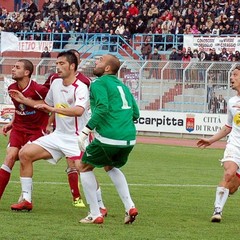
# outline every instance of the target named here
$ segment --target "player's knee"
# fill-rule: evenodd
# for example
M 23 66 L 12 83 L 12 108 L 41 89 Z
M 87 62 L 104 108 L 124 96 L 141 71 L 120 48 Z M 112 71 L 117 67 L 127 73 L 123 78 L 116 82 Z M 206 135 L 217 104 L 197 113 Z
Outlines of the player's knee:
M 229 188 L 229 194 L 232 195 L 238 190 L 238 187 L 233 187 Z
M 19 155 L 13 154 L 10 153 L 9 155 L 8 153 L 4 161 L 4 164 L 10 168 L 11 170 L 14 165 L 15 163 L 16 160 L 17 162 L 18 156 Z
M 86 172 L 91 171 L 95 168 L 94 167 L 88 164 L 80 164 L 80 169 L 79 167 L 80 173 L 82 172 Z
M 69 166 L 66 170 L 66 172 L 68 175 L 74 173 L 78 173 L 79 171 L 79 170 L 75 168 L 70 168 Z
M 21 163 L 25 163 L 26 161 L 30 161 L 30 155 L 29 151 L 25 150 L 25 148 L 22 148 L 19 152 L 19 158 L 21 162 Z
M 107 173 L 109 171 L 114 167 L 110 166 L 105 166 L 104 169 Z
M 226 172 L 224 176 L 225 181 L 228 183 L 229 183 L 234 180 L 234 179 L 236 175 L 234 172 Z

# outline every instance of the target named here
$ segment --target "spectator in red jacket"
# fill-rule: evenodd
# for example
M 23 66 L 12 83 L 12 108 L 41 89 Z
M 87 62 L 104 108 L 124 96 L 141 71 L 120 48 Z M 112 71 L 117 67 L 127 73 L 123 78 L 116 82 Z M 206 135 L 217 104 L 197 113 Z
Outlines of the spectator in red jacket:
M 137 17 L 139 14 L 139 10 L 138 9 L 134 4 L 133 2 L 128 9 L 130 16 L 135 17 Z

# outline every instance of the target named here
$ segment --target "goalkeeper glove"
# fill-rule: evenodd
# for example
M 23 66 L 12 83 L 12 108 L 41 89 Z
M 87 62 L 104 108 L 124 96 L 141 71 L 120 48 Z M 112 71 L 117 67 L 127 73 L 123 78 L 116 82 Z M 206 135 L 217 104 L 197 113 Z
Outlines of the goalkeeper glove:
M 87 140 L 89 133 L 92 131 L 88 128 L 86 127 L 85 126 L 79 135 L 78 138 L 78 143 L 79 149 L 83 152 L 85 152 L 86 148 L 86 138 Z

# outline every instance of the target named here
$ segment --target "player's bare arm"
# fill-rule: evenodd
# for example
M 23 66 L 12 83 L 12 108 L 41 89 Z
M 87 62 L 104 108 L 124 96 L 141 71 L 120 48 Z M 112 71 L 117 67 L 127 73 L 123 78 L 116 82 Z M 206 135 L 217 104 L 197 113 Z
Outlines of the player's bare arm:
M 79 116 L 81 116 L 83 113 L 85 109 L 83 107 L 79 106 L 71 107 L 67 107 L 63 105 L 59 107 L 52 107 L 46 104 L 38 104 L 34 106 L 34 107 L 40 110 L 46 111 L 50 112 L 54 114 L 55 113 L 64 115 L 72 117 Z
M 9 90 L 9 95 L 18 102 L 24 104 L 28 106 L 33 107 L 37 104 L 44 103 L 44 101 L 42 100 L 35 100 L 25 97 L 20 91 L 16 90 Z
M 74 116 L 80 116 L 84 113 L 85 109 L 81 106 L 69 107 L 65 107 L 63 106 L 59 108 L 54 108 L 54 111 L 52 112 L 68 116 L 76 117 Z
M 201 148 L 202 146 L 202 148 L 206 148 L 206 147 L 211 145 L 213 143 L 223 138 L 224 137 L 225 137 L 231 132 L 231 128 L 227 126 L 223 126 L 221 130 L 211 137 L 209 138 L 202 138 L 197 142 L 197 146 Z

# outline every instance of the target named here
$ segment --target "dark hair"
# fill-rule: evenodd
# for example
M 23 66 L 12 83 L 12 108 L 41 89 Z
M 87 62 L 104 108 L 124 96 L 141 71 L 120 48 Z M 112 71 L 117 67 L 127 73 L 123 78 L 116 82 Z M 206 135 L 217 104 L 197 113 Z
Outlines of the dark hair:
M 69 49 L 68 51 L 72 52 L 73 53 L 78 56 L 79 57 L 77 57 L 80 62 L 80 54 L 78 50 L 74 49 Z
M 29 71 L 29 78 L 30 78 L 34 70 L 34 66 L 32 62 L 26 59 L 21 59 L 19 60 L 18 61 L 18 62 L 22 62 L 24 65 L 24 69 Z
M 78 64 L 78 60 L 75 54 L 71 51 L 62 51 L 64 52 L 60 52 L 57 57 L 57 58 L 62 57 L 66 57 L 66 58 L 70 65 L 71 64 L 75 64 L 75 71 L 77 70 Z

